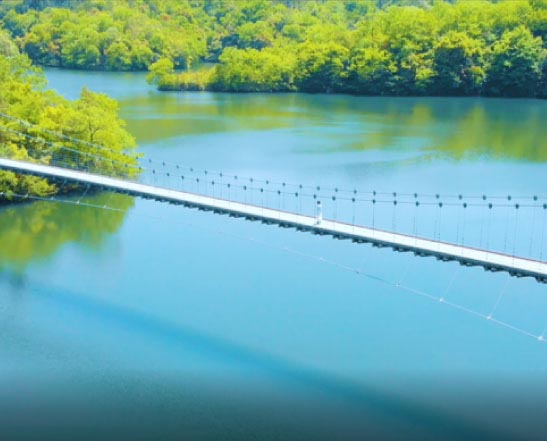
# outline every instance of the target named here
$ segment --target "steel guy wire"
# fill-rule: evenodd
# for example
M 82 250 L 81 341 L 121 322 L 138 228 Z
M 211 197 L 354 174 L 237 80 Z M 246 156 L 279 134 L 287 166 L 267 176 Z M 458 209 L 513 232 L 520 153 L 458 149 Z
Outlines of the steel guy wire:
M 359 275 L 378 282 L 428 299 L 436 302 L 467 313 L 471 315 L 485 319 L 500 326 L 532 338 L 540 342 L 544 342 L 543 335 L 536 335 L 522 328 L 510 324 L 501 320 L 496 319 L 491 316 L 453 302 L 447 301 L 443 298 L 402 284 L 399 284 L 384 277 L 368 273 L 356 268 L 314 255 L 295 250 L 288 247 L 283 247 L 236 234 L 209 228 L 202 225 L 196 225 L 186 221 L 182 221 L 178 217 L 176 220 L 168 219 L 191 227 L 208 231 L 213 231 L 219 234 L 238 239 L 245 240 L 275 249 L 333 266 L 340 269 Z M 33 196 L 28 195 L 16 195 L 22 198 L 38 200 L 50 202 L 58 202 L 81 206 L 126 213 L 126 210 L 106 206 L 106 205 L 101 206 L 96 204 L 82 203 L 78 204 L 73 201 Z M 148 215 L 143 215 L 158 220 L 166 220 L 165 217 Z M 5 193 L 0 193 L 1 197 Z

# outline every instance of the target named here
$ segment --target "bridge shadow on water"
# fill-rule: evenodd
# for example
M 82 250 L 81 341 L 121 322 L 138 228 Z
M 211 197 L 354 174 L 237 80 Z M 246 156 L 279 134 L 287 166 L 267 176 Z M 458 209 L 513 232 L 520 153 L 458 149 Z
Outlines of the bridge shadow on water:
M 199 399 L 182 404 L 188 395 L 188 385 L 181 387 L 183 372 L 172 378 L 168 375 L 160 380 L 161 386 L 154 382 L 158 374 L 150 371 L 143 380 L 127 381 L 123 372 L 106 373 L 93 388 L 99 400 L 87 402 L 80 394 L 80 385 L 60 374 L 63 399 L 50 402 L 49 397 L 29 395 L 25 401 L 16 390 L 0 392 L 0 430 L 9 436 L 3 439 L 115 439 L 256 439 L 325 439 L 349 440 L 360 439 L 413 440 L 507 440 L 515 438 L 498 430 L 486 429 L 478 424 L 394 395 L 381 392 L 376 388 L 298 364 L 265 351 L 258 351 L 206 333 L 138 311 L 55 286 L 47 286 L 21 276 L 11 279 L 8 272 L 0 275 L 18 294 L 36 297 L 58 309 L 66 309 L 85 320 L 95 321 L 102 328 L 111 328 L 117 333 L 127 333 L 135 339 L 146 338 L 171 352 L 190 351 L 213 361 L 221 379 L 226 372 L 241 372 L 243 379 L 234 374 L 234 385 L 216 383 L 207 378 L 195 392 Z M 257 376 L 262 384 L 273 384 L 273 389 L 283 392 L 270 402 L 270 394 L 246 390 Z M 33 408 L 32 400 L 49 402 L 49 410 L 42 415 Z M 161 391 L 169 389 L 173 398 L 165 398 Z M 47 416 L 45 424 L 40 418 Z

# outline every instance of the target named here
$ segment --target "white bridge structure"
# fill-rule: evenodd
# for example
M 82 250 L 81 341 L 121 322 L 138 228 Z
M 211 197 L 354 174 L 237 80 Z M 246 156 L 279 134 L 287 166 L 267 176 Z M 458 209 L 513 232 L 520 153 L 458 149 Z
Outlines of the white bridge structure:
M 547 283 L 547 262 L 459 244 L 455 244 L 391 231 L 348 223 L 324 217 L 322 212 L 317 217 L 255 204 L 232 200 L 221 197 L 171 189 L 164 186 L 144 184 L 124 178 L 107 176 L 75 169 L 5 158 L 0 158 L 0 169 L 22 174 L 43 177 L 51 181 L 73 183 L 85 186 L 184 206 L 264 223 L 320 235 L 329 235 L 337 239 L 346 239 L 356 243 L 368 243 L 381 247 L 388 247 L 401 252 L 412 252 L 419 256 L 433 256 L 442 261 L 457 261 L 466 266 L 480 266 L 489 271 L 504 271 L 515 277 L 532 277 L 542 283 Z

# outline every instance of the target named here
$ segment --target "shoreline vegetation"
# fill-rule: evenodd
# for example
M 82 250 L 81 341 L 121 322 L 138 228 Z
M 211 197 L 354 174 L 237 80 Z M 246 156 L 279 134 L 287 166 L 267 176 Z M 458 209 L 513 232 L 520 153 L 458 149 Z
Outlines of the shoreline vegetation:
M 137 157 L 132 153 L 135 147 L 135 139 L 125 130 L 125 122 L 119 118 L 119 106 L 117 102 L 105 95 L 82 89 L 79 99 L 71 101 L 46 88 L 46 82 L 43 72 L 31 64 L 27 56 L 20 53 L 7 36 L 0 29 L 0 155 L 4 157 L 47 164 L 60 160 L 68 166 L 77 162 L 115 176 L 119 175 L 136 174 Z M 19 195 L 49 197 L 61 192 L 65 194 L 75 190 L 76 186 L 59 185 L 42 178 L 17 174 L 12 172 L 0 171 L 0 206 L 20 201 Z
M 45 88 L 45 77 L 36 65 L 56 66 L 61 68 L 114 71 L 150 70 L 146 79 L 160 90 L 206 90 L 228 92 L 281 92 L 344 93 L 356 95 L 433 96 L 547 97 L 547 0 L 494 1 L 432 0 L 210 0 L 8 0 L 0 3 L 0 115 L 8 115 L 30 123 L 26 125 L 0 116 L 0 155 L 50 164 L 66 147 L 95 156 L 93 167 L 110 174 L 125 174 L 137 161 L 136 156 L 128 156 L 135 147 L 135 140 L 125 129 L 125 122 L 119 118 L 119 104 L 108 96 L 83 89 L 78 100 L 70 101 Z M 40 178 L 0 171 L 0 189 L 4 201 L 14 201 L 13 194 L 51 196 L 59 191 L 59 186 Z
M 74 69 L 124 71 L 149 70 L 148 81 L 161 90 L 204 90 L 230 92 L 284 92 L 343 93 L 356 95 L 435 96 L 547 97 L 547 0 L 345 0 L 205 0 L 201 1 L 157 0 L 11 0 L 0 4 L 0 21 L 19 49 L 37 64 Z M 202 62 L 209 63 L 209 68 L 195 69 Z

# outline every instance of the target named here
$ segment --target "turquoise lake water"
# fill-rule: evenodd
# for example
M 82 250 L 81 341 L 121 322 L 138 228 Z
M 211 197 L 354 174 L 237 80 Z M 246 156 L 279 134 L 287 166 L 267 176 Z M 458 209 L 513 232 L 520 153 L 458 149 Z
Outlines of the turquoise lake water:
M 497 325 L 473 314 L 495 312 L 494 317 L 538 337 L 547 326 L 547 287 L 534 281 L 399 253 L 157 203 L 109 195 L 94 195 L 86 201 L 123 208 L 123 213 L 50 202 L 2 208 L 0 215 L 0 351 L 0 406 L 7 426 L 19 431 L 18 418 L 33 412 L 37 426 L 48 420 L 77 429 L 82 439 L 137 427 L 140 436 L 184 434 L 185 439 L 361 439 L 365 433 L 372 439 L 537 439 L 543 399 L 547 383 L 547 345 L 519 332 Z M 143 74 L 111 74 L 47 70 L 49 86 L 71 99 L 85 86 L 120 100 L 121 114 L 143 153 L 157 159 L 259 179 L 391 193 L 513 196 L 512 201 L 547 196 L 547 102 L 536 100 L 499 100 L 444 98 L 391 98 L 282 94 L 237 95 L 204 93 L 159 93 L 145 83 Z M 494 214 L 491 243 L 537 259 L 545 250 L 541 209 L 520 209 L 518 222 L 501 209 Z M 327 263 L 334 262 L 444 298 L 468 310 L 456 309 Z M 466 234 L 478 243 L 485 209 L 469 210 Z M 422 235 L 433 232 L 435 210 L 420 212 Z M 457 210 L 444 216 L 444 235 L 454 234 Z M 390 224 L 391 210 L 382 215 Z

